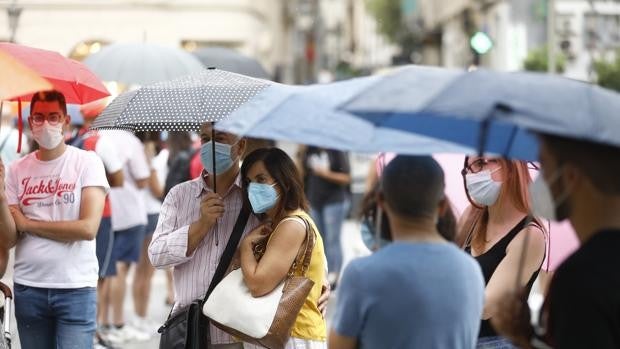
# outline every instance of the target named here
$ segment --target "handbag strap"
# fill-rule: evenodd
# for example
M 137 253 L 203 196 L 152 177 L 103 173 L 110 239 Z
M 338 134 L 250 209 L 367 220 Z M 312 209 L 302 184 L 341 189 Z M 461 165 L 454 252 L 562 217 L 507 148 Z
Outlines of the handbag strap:
M 228 241 L 225 249 L 221 257 L 209 287 L 202 302 L 204 304 L 215 288 L 224 277 L 235 253 L 247 222 L 250 212 L 249 207 L 244 203 L 235 224 L 231 235 Z
M 302 262 L 302 269 L 301 271 L 303 276 L 305 276 L 309 267 L 311 260 L 312 254 L 316 241 L 316 236 L 311 226 L 307 220 L 303 216 L 297 215 L 295 216 L 299 218 L 305 223 L 306 229 L 306 236 L 304 240 L 305 244 L 305 248 L 302 249 L 301 247 L 289 271 L 289 276 L 293 275 L 298 266 L 300 261 Z

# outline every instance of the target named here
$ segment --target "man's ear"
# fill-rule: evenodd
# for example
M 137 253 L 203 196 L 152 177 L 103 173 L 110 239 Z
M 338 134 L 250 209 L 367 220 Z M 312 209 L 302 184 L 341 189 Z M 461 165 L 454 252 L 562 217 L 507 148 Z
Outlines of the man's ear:
M 66 114 L 64 125 L 65 126 L 69 126 L 71 122 L 71 116 L 68 114 Z
M 449 201 L 444 197 L 440 202 L 438 206 L 438 217 L 443 217 L 449 209 L 450 207 Z
M 243 138 L 239 140 L 237 144 L 239 153 L 238 154 L 239 157 L 243 157 L 247 148 L 247 139 L 245 138 Z
M 561 183 L 563 189 L 572 192 L 582 179 L 586 179 L 577 168 L 571 164 L 565 164 L 562 170 L 563 174 L 560 178 Z
M 32 129 L 33 131 L 32 117 L 30 116 L 28 116 L 27 121 L 31 131 Z

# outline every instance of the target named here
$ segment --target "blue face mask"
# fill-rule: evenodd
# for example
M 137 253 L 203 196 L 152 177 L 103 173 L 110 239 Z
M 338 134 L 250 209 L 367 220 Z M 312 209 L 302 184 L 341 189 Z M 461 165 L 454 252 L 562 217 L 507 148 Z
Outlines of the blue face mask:
M 249 184 L 248 191 L 248 197 L 251 205 L 254 212 L 258 214 L 263 213 L 275 206 L 278 200 L 278 195 L 274 187 L 275 185 L 256 183 L 253 182 Z
M 215 174 L 219 175 L 229 170 L 233 165 L 233 160 L 231 157 L 231 151 L 232 145 L 223 143 L 215 142 Z M 213 165 L 213 160 L 214 156 L 213 152 L 212 141 L 210 141 L 201 145 L 201 163 L 208 173 L 214 174 Z

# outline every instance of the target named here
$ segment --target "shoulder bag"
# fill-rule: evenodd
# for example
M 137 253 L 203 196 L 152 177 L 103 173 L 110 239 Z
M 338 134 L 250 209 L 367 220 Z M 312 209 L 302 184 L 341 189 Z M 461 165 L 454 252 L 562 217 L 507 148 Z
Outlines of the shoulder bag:
M 235 223 L 234 227 L 223 254 L 220 260 L 213 278 L 205 295 L 204 299 L 196 299 L 190 305 L 173 316 L 169 316 L 168 320 L 160 327 L 158 331 L 161 335 L 159 349 L 179 349 L 232 348 L 243 348 L 237 344 L 225 345 L 210 345 L 210 339 L 209 320 L 202 313 L 202 308 L 205 301 L 213 291 L 215 287 L 223 278 L 229 266 L 235 252 L 248 219 L 250 212 L 249 208 L 244 204 Z
M 261 297 L 253 297 L 243 280 L 242 270 L 238 268 L 230 272 L 217 286 L 204 305 L 203 312 L 212 322 L 216 326 L 224 331 L 245 342 L 259 345 L 271 349 L 283 349 L 288 341 L 297 317 L 313 286 L 314 282 L 306 276 L 310 263 L 316 239 L 315 233 L 311 226 L 303 217 L 298 217 L 303 220 L 306 227 L 306 237 L 285 279 L 270 293 Z M 263 256 L 254 254 L 258 259 Z

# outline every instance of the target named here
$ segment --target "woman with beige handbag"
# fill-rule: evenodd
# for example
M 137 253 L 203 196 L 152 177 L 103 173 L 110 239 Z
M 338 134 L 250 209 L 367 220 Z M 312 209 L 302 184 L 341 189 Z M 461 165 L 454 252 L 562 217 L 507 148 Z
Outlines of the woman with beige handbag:
M 320 349 L 327 348 L 325 320 L 318 307 L 318 302 L 326 275 L 326 258 L 321 237 L 314 223 L 307 212 L 308 208 L 300 175 L 292 159 L 279 148 L 265 148 L 254 151 L 245 158 L 241 170 L 244 191 L 253 211 L 266 222 L 246 236 L 239 245 L 239 269 L 234 270 L 215 288 L 202 310 L 217 326 L 246 342 L 245 348 L 266 347 L 272 349 Z

